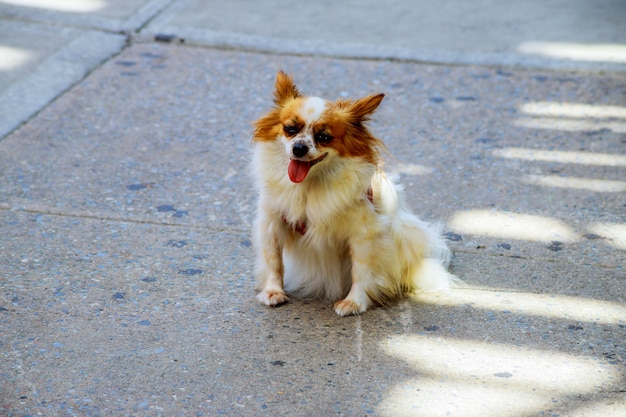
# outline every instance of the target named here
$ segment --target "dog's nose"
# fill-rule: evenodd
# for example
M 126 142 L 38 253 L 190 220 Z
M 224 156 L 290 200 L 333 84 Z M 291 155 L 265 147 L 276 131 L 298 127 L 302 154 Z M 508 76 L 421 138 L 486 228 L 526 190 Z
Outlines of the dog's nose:
M 292 152 L 295 157 L 301 157 L 305 156 L 308 152 L 309 149 L 307 145 L 301 142 L 297 142 L 293 145 Z

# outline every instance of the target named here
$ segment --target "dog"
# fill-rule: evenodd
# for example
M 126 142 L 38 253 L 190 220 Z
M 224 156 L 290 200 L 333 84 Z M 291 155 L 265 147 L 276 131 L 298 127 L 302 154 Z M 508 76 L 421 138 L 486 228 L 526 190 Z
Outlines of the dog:
M 330 101 L 317 97 L 302 95 L 290 76 L 280 70 L 275 79 L 274 108 L 254 122 L 252 172 L 259 194 L 257 213 L 253 231 L 253 244 L 256 255 L 255 274 L 258 286 L 257 300 L 268 306 L 276 306 L 288 301 L 288 294 L 301 298 L 316 298 L 334 302 L 334 311 L 341 316 L 363 313 L 372 306 L 386 304 L 416 290 L 435 290 L 448 288 L 456 278 L 447 270 L 451 254 L 441 234 L 441 228 L 425 223 L 410 211 L 402 196 L 402 189 L 389 179 L 382 168 L 383 142 L 370 133 L 367 123 L 385 95 L 377 94 L 354 100 L 345 99 Z

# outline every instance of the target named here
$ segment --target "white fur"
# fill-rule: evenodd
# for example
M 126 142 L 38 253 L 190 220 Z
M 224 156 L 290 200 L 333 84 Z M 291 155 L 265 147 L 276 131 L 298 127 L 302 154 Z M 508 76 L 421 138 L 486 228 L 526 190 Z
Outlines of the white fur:
M 300 113 L 304 119 L 306 125 L 310 125 L 314 121 L 320 118 L 327 105 L 326 100 L 319 97 L 308 97 L 303 101 L 302 108 Z
M 358 158 L 342 158 L 330 149 L 328 157 L 313 167 L 304 182 L 298 184 L 292 183 L 287 176 L 288 157 L 279 140 L 272 142 L 255 142 L 253 161 L 254 174 L 260 194 L 253 238 L 257 254 L 256 275 L 260 291 L 258 299 L 266 305 L 276 305 L 288 300 L 285 293 L 306 298 L 321 298 L 336 302 L 335 311 L 340 315 L 361 313 L 374 304 L 371 295 L 388 294 L 394 298 L 408 289 L 401 289 L 403 280 L 410 283 L 408 290 L 434 290 L 448 288 L 454 277 L 446 271 L 451 254 L 440 234 L 440 229 L 426 224 L 410 211 L 402 198 L 401 189 L 388 179 L 380 169 Z M 306 232 L 302 235 L 295 230 L 296 224 L 306 224 Z M 373 203 L 369 201 L 367 194 L 370 187 L 373 192 Z
M 306 127 L 297 135 L 295 139 L 291 140 L 284 136 L 280 138 L 288 155 L 292 155 L 292 149 L 294 144 L 300 142 L 306 144 L 309 149 L 308 154 L 302 159 L 307 160 L 311 160 L 320 156 L 321 152 L 318 150 L 313 137 L 311 126 L 315 120 L 319 119 L 321 115 L 325 110 L 327 105 L 324 99 L 317 97 L 307 97 L 303 102 L 299 114 L 303 120 Z

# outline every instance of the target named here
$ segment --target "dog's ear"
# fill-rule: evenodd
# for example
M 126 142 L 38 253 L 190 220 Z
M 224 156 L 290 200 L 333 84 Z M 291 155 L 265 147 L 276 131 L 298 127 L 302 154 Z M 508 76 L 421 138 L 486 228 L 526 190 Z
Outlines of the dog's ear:
M 383 93 L 367 96 L 354 101 L 350 107 L 351 112 L 357 119 L 362 120 L 367 120 L 372 113 L 377 109 L 384 97 Z
M 275 85 L 275 90 L 274 94 L 275 98 L 274 101 L 277 106 L 282 106 L 287 100 L 296 98 L 301 97 L 300 93 L 298 89 L 290 76 L 281 70 L 277 73 Z

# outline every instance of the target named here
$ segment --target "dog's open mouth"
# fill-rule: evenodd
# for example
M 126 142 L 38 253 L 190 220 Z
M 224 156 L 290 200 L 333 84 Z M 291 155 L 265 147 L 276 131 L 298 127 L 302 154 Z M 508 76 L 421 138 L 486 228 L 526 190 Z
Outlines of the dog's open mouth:
M 295 183 L 299 183 L 303 181 L 308 174 L 311 167 L 320 162 L 329 154 L 325 153 L 319 157 L 313 160 L 309 161 L 302 161 L 293 159 L 289 161 L 288 170 L 288 174 L 291 181 Z

